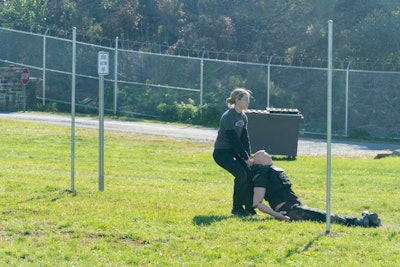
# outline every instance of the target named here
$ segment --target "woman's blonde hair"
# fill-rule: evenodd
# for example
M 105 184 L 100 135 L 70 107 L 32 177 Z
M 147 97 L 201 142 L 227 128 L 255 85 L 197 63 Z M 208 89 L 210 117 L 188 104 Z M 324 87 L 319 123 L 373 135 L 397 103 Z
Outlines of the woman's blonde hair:
M 240 100 L 244 95 L 247 95 L 249 98 L 251 95 L 251 91 L 244 88 L 235 88 L 231 93 L 229 98 L 226 99 L 226 102 L 229 107 L 235 104 L 236 100 Z

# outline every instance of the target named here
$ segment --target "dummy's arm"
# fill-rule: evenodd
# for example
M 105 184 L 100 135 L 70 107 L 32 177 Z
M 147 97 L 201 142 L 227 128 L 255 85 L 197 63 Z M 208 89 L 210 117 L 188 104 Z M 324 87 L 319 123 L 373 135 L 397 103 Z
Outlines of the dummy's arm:
M 262 187 L 255 187 L 254 189 L 253 204 L 253 208 L 258 208 L 260 211 L 270 215 L 280 220 L 290 221 L 289 217 L 285 215 L 287 213 L 285 212 L 277 212 L 272 209 L 264 204 L 263 201 L 265 194 L 266 189 Z

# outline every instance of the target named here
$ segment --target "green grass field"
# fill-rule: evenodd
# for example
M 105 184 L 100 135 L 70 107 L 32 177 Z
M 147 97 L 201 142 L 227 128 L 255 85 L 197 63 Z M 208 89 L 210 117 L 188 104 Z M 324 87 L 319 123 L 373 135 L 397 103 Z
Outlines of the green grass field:
M 169 139 L 161 137 L 110 132 L 105 132 L 105 192 L 98 192 L 98 134 L 96 130 L 76 129 L 75 194 L 71 194 L 71 146 L 70 128 L 0 119 L 0 266 L 400 266 L 400 240 L 400 185 L 399 158 L 391 157 L 378 160 L 363 158 L 332 158 L 332 213 L 360 216 L 365 209 L 378 213 L 384 226 L 378 228 L 348 227 L 332 224 L 330 236 L 325 235 L 326 225 L 322 223 L 304 222 L 285 223 L 263 215 L 244 218 L 230 216 L 232 200 L 233 178 L 212 161 L 212 144 Z M 326 158 L 298 156 L 296 161 L 275 161 L 276 165 L 284 168 L 294 184 L 294 190 L 308 206 L 326 210 Z

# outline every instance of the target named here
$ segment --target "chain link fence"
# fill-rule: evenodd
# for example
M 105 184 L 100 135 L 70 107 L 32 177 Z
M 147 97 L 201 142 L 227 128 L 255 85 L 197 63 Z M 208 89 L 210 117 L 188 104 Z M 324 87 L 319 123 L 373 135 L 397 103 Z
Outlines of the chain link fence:
M 102 46 L 76 41 L 76 104 L 81 110 L 95 112 L 98 107 L 99 81 L 97 70 L 97 56 L 99 51 L 109 52 L 109 74 L 105 78 L 105 111 L 114 114 L 122 114 L 159 117 L 161 113 L 168 115 L 165 108 L 180 103 L 189 104 L 200 109 L 202 116 L 216 125 L 221 114 L 226 108 L 225 100 L 236 85 L 245 87 L 254 93 L 250 109 L 264 109 L 270 107 L 299 109 L 304 117 L 300 131 L 307 133 L 326 134 L 327 76 L 326 61 L 306 59 L 299 60 L 261 55 L 255 56 L 206 51 L 197 51 L 194 56 L 193 52 L 182 48 L 177 55 L 168 54 L 168 50 L 160 47 L 158 53 L 142 45 L 140 51 L 127 49 L 117 38 L 111 46 Z M 368 66 L 358 63 L 342 62 L 334 64 L 333 77 L 333 120 L 332 130 L 334 134 L 344 136 L 378 137 L 396 139 L 400 138 L 400 72 L 397 65 L 379 63 L 380 70 L 371 70 L 372 62 Z M 2 28 L 0 28 L 0 41 L 2 45 L 0 52 L 0 78 L 2 70 L 12 67 L 18 69 L 29 68 L 32 80 L 29 85 L 35 92 L 37 106 L 56 106 L 58 110 L 70 110 L 72 81 L 72 40 Z M 6 103 L 10 99 L 7 80 L 3 77 L 0 89 L 0 110 L 6 111 L 10 106 L 1 105 L 1 100 Z

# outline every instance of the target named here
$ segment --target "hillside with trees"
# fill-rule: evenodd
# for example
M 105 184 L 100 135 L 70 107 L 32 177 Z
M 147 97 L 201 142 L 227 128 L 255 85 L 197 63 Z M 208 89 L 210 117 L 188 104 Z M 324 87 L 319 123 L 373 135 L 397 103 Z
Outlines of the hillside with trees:
M 400 4 L 395 0 L 300 0 L 275 1 L 259 0 L 114 0 L 93 1 L 89 0 L 37 0 L 33 1 L 3 0 L 0 9 L 0 26 L 16 29 L 44 33 L 48 27 L 51 34 L 62 37 L 67 37 L 72 27 L 76 26 L 82 40 L 98 43 L 118 37 L 136 44 L 148 43 L 161 45 L 170 53 L 178 53 L 179 49 L 235 52 L 253 55 L 274 55 L 291 59 L 312 58 L 320 58 L 326 55 L 327 20 L 332 19 L 335 24 L 335 58 L 343 60 L 362 61 L 398 62 L 400 55 L 400 35 L 398 34 L 400 26 Z

